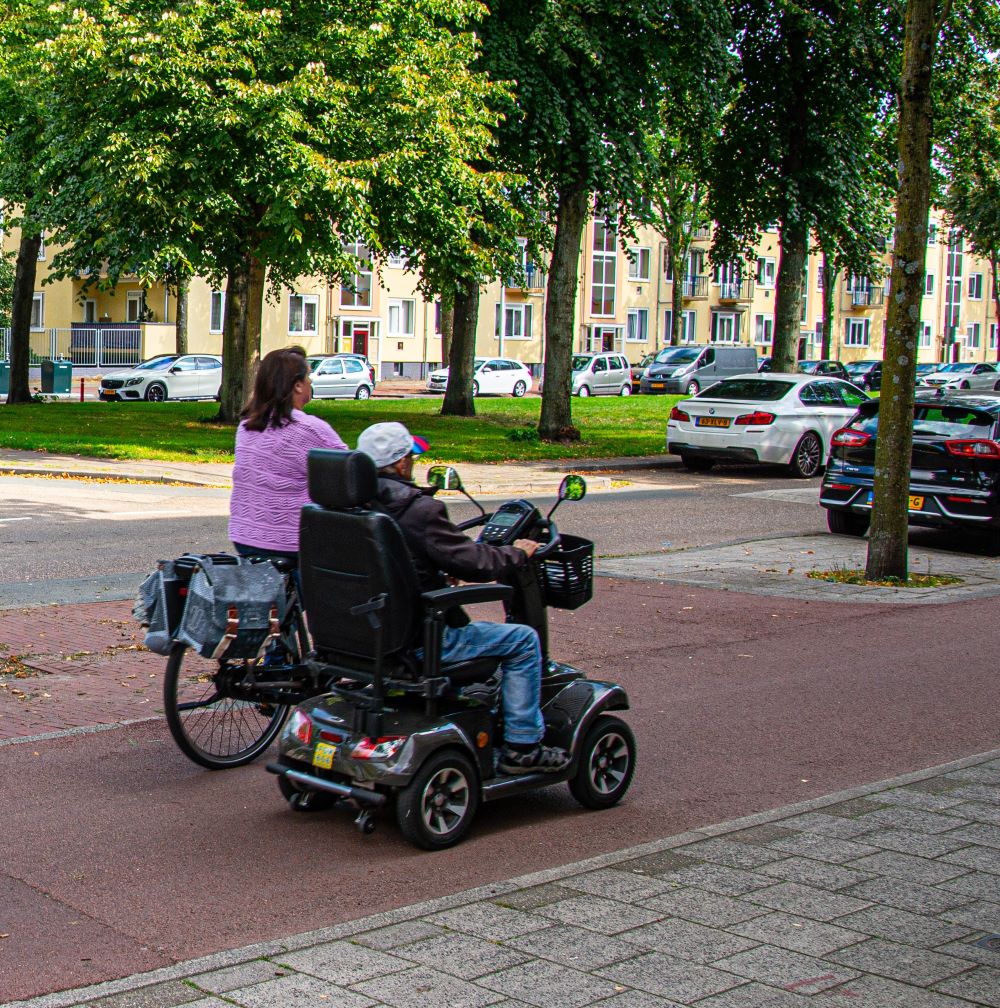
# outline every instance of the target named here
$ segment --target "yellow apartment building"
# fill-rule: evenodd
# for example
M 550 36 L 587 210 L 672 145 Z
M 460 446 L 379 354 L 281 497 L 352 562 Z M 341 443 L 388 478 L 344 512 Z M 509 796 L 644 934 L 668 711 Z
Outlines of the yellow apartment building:
M 624 247 L 612 225 L 595 216 L 587 222 L 579 266 L 575 350 L 619 350 L 634 363 L 668 343 L 672 311 L 681 311 L 682 342 L 752 345 L 762 357 L 770 354 L 779 250 L 777 232 L 764 232 L 751 261 L 710 265 L 711 227 L 698 232 L 683 268 L 680 305 L 673 305 L 673 279 L 665 274 L 666 244 L 662 235 L 646 225 Z M 375 271 L 365 246 L 348 246 L 358 259 L 358 272 L 338 286 L 306 277 L 264 305 L 262 351 L 299 343 L 310 353 L 356 352 L 368 355 L 382 379 L 421 377 L 442 362 L 439 303 L 423 298 L 403 260 L 392 259 Z M 160 284 L 143 290 L 137 279 L 125 277 L 113 292 L 85 291 L 82 279 L 46 283 L 51 251 L 42 243 L 31 325 L 32 361 L 55 357 L 71 359 L 75 367 L 107 370 L 175 350 L 176 298 Z M 921 315 L 919 361 L 997 360 L 998 329 L 989 263 L 967 251 L 961 234 L 946 229 L 935 214 L 928 238 L 926 288 Z M 538 373 L 542 363 L 546 270 L 522 254 L 521 277 L 485 287 L 481 301 L 476 353 L 520 359 Z M 888 280 L 842 275 L 835 280 L 832 356 L 847 361 L 883 356 Z M 190 352 L 221 353 L 225 293 L 196 278 L 189 294 L 188 344 Z M 820 255 L 811 255 L 807 263 L 799 356 L 814 359 L 821 351 L 823 269 Z M 4 249 L 16 250 L 17 231 L 3 235 Z

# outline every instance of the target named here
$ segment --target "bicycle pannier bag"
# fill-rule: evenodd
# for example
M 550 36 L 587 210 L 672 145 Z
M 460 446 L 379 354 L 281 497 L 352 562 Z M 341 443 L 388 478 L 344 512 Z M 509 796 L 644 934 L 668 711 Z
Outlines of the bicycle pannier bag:
M 244 558 L 230 557 L 206 557 L 196 557 L 198 568 L 191 577 L 185 606 L 176 637 L 206 658 L 234 660 L 255 658 L 262 652 L 269 639 L 278 635 L 285 615 L 285 588 L 283 576 L 269 562 L 252 562 Z
M 184 607 L 188 583 L 197 561 L 197 557 L 186 555 L 174 561 L 160 561 L 156 570 L 144 579 L 138 590 L 137 598 L 133 607 L 133 615 L 147 630 L 144 641 L 146 647 L 152 652 L 163 655 L 169 654 L 177 633 Z

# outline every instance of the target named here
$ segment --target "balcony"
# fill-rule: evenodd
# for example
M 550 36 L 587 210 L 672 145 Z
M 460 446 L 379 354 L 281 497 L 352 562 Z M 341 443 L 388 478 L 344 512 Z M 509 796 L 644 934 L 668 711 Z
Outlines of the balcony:
M 749 277 L 740 281 L 727 281 L 720 284 L 719 302 L 733 303 L 743 301 L 752 301 L 754 294 L 755 281 Z
M 545 289 L 546 276 L 543 270 L 535 269 L 527 269 L 521 276 L 507 279 L 504 281 L 506 289 L 517 292 L 528 293 L 538 293 Z
M 844 295 L 842 306 L 844 310 L 855 310 L 881 307 L 884 303 L 884 289 L 880 286 L 872 286 L 870 287 L 863 287 L 847 288 Z
M 682 281 L 682 296 L 684 300 L 708 298 L 708 275 L 685 276 Z

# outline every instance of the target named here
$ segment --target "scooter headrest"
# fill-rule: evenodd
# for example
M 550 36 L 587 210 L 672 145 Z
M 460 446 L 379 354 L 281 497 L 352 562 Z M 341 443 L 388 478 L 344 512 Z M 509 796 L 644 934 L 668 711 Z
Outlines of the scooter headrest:
M 374 499 L 377 492 L 377 472 L 374 462 L 369 455 L 358 451 L 338 451 L 323 449 L 311 449 L 308 455 L 307 467 L 309 496 L 313 502 L 323 508 L 339 510 L 362 507 Z

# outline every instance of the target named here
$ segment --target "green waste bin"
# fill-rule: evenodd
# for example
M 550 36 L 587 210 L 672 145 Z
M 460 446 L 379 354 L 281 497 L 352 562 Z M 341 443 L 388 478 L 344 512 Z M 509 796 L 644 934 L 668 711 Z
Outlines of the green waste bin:
M 44 360 L 41 365 L 41 389 L 42 393 L 67 394 L 71 393 L 72 369 L 72 362 L 67 360 Z
M 0 361 L 0 395 L 5 396 L 9 394 L 10 376 L 10 367 L 8 361 Z

